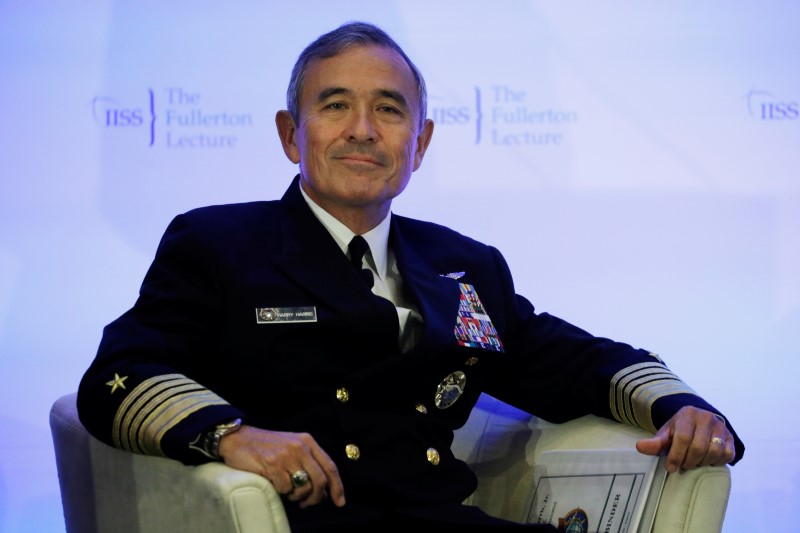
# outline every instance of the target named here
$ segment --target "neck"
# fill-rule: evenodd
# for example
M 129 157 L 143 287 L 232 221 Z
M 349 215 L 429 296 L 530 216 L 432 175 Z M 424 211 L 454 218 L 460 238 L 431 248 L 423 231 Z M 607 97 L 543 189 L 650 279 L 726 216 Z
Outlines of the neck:
M 321 197 L 308 189 L 301 181 L 300 187 L 307 197 L 319 207 L 343 224 L 357 235 L 361 235 L 373 229 L 385 219 L 391 209 L 391 200 L 361 203 L 355 202 L 350 203 L 333 201 L 325 197 Z
M 357 235 L 363 235 L 377 226 L 387 215 L 389 211 L 390 204 L 378 206 L 373 205 L 361 207 L 346 208 L 327 206 L 322 206 L 325 210 L 347 227 Z

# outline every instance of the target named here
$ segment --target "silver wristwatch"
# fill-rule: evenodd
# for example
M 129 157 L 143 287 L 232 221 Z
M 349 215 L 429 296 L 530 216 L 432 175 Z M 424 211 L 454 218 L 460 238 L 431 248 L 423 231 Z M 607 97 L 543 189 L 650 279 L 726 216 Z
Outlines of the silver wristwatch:
M 223 436 L 236 432 L 241 428 L 242 420 L 238 418 L 235 420 L 217 425 L 214 429 L 199 435 L 191 447 L 197 449 L 209 457 L 216 460 L 220 460 L 219 449 L 220 441 Z

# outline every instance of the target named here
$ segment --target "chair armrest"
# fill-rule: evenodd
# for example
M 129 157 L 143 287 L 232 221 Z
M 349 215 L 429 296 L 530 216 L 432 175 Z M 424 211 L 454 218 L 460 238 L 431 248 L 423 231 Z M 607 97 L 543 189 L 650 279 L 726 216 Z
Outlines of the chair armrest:
M 108 446 L 89 435 L 78 420 L 74 393 L 63 396 L 53 404 L 50 417 L 67 532 L 72 533 L 93 533 L 113 531 L 117 533 L 199 532 L 230 533 L 289 533 L 289 527 L 281 499 L 270 482 L 261 476 L 231 468 L 221 463 L 188 466 L 170 459 L 134 454 Z
M 131 454 L 111 448 L 95 440 L 93 446 L 93 458 L 102 455 L 104 463 L 110 459 L 109 467 L 95 468 L 95 477 L 104 476 L 105 482 L 115 483 L 105 477 L 110 473 L 113 477 L 118 467 L 129 462 L 134 482 L 133 488 L 137 509 L 138 531 L 147 532 L 199 531 L 249 533 L 289 533 L 289 527 L 280 496 L 268 480 L 255 474 L 234 469 L 221 463 L 212 463 L 191 467 L 169 459 Z M 117 510 L 121 503 L 115 498 L 112 505 L 99 504 L 98 509 Z M 104 516 L 103 523 L 118 522 L 118 516 Z M 102 531 L 119 531 L 117 523 L 113 527 Z M 128 457 L 112 457 L 122 455 Z
M 483 394 L 465 426 L 457 431 L 453 447 L 454 454 L 468 462 L 479 477 L 478 489 L 466 502 L 481 507 L 489 513 L 520 522 L 525 520 L 527 511 L 524 507 L 528 499 L 533 482 L 533 471 L 540 454 L 546 450 L 632 449 L 636 440 L 650 435 L 643 430 L 594 416 L 587 416 L 562 424 L 553 424 L 532 416 L 487 395 Z M 712 532 L 721 530 L 730 490 L 730 472 L 728 466 L 699 468 L 668 476 L 656 512 L 654 531 L 661 533 Z
M 657 511 L 653 531 L 658 532 L 696 532 L 700 533 L 721 531 L 731 489 L 731 474 L 728 466 L 707 466 L 668 475 Z

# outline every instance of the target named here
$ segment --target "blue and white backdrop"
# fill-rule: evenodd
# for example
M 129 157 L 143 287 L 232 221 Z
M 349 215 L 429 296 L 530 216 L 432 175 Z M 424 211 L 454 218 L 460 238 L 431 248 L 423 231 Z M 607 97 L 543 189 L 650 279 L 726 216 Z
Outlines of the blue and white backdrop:
M 58 532 L 64 530 L 48 420 L 49 405 L 60 395 L 73 391 L 95 352 L 103 326 L 131 306 L 165 225 L 175 214 L 199 205 L 279 197 L 296 171 L 281 152 L 272 117 L 283 105 L 288 74 L 297 54 L 312 38 L 350 19 L 378 22 L 396 38 L 426 74 L 436 131 L 426 159 L 394 211 L 443 223 L 502 249 L 515 273 L 518 287 L 540 310 L 559 315 L 591 331 L 659 352 L 678 374 L 731 417 L 748 447 L 747 457 L 735 468 L 725 532 L 759 532 L 795 515 L 800 499 L 800 386 L 800 67 L 800 4 L 781 0 L 642 3 L 633 1 L 592 2 L 504 1 L 175 2 L 100 0 L 80 3 L 7 0 L 0 1 L 0 438 L 0 532 Z

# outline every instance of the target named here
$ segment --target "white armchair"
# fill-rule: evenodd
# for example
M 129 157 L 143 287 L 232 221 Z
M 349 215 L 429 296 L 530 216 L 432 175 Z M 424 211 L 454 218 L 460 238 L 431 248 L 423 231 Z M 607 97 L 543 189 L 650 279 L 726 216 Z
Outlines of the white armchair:
M 478 488 L 468 501 L 492 514 L 516 521 L 524 521 L 527 513 L 525 506 L 533 484 L 534 469 L 541 452 L 552 450 L 633 449 L 636 440 L 650 435 L 643 430 L 590 415 L 560 425 L 541 420 L 487 395 L 483 394 L 466 425 L 457 432 L 453 447 L 455 454 L 469 463 L 479 478 Z M 652 531 L 656 533 L 712 533 L 721 531 L 731 487 L 730 469 L 726 466 L 718 467 L 704 467 L 668 475 L 657 507 Z
M 198 532 L 287 533 L 289 528 L 280 497 L 269 481 L 257 475 L 233 469 L 217 462 L 193 467 L 169 459 L 137 455 L 110 447 L 91 437 L 78 420 L 76 406 L 76 393 L 61 396 L 52 406 L 50 418 L 67 533 L 111 532 L 118 533 Z M 492 513 L 515 521 L 524 518 L 524 507 L 533 479 L 533 466 L 542 451 L 553 449 L 629 448 L 645 432 L 589 415 L 565 424 L 549 424 L 484 394 L 474 410 L 467 424 L 457 432 L 453 448 L 456 455 L 469 462 L 479 477 L 479 488 L 468 501 Z M 730 490 L 730 472 L 728 467 L 705 467 L 668 476 L 656 513 L 654 531 L 658 533 L 717 532 L 721 530 Z

